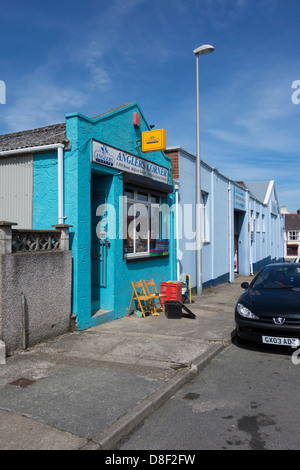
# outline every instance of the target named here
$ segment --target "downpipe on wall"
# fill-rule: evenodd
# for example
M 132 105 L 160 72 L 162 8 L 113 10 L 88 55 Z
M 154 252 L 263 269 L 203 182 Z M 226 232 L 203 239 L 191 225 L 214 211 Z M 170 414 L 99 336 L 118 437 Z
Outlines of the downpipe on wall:
M 232 219 L 231 215 L 232 211 L 231 202 L 231 185 L 229 182 L 228 187 L 228 231 L 229 251 L 229 282 L 233 283 L 232 274 L 232 225 Z
M 180 269 L 179 250 L 179 190 L 180 186 L 178 180 L 174 180 L 175 189 L 175 193 L 176 219 L 176 252 L 177 272 L 177 281 L 180 281 Z
M 26 301 L 24 293 L 21 293 L 21 304 L 22 322 L 22 347 L 23 349 L 27 349 L 27 337 L 26 318 Z
M 250 275 L 253 276 L 253 267 L 252 250 L 251 233 L 252 226 L 251 213 L 251 204 L 249 199 L 248 214 L 248 218 L 249 236 L 249 241 L 250 259 Z

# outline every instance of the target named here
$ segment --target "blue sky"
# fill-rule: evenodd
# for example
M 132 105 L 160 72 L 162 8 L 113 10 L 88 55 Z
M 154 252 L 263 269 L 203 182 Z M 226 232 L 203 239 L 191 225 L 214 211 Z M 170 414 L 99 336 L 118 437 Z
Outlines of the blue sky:
M 215 48 L 214 53 L 199 58 L 200 75 L 201 157 L 225 175 L 236 180 L 275 180 L 280 203 L 293 212 L 300 208 L 300 105 L 292 102 L 293 92 L 296 103 L 300 97 L 300 4 L 298 0 L 86 0 L 27 0 L 1 1 L 1 56 L 0 79 L 6 84 L 6 104 L 0 104 L 0 134 L 8 133 L 65 121 L 65 113 L 79 112 L 92 117 L 131 101 L 138 102 L 148 122 L 166 130 L 168 147 L 178 145 L 194 153 L 196 148 L 196 110 L 195 57 L 192 50 L 203 44 L 212 44 Z M 299 79 L 299 87 L 293 90 L 292 83 Z

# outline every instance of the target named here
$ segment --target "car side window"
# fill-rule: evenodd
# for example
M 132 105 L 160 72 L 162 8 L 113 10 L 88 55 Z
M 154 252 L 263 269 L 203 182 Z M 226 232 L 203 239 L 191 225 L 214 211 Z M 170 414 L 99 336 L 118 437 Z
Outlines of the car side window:
M 265 282 L 266 282 L 269 275 L 268 271 L 266 270 L 264 270 L 260 273 L 259 273 L 252 287 L 255 288 L 261 288 L 265 287 Z

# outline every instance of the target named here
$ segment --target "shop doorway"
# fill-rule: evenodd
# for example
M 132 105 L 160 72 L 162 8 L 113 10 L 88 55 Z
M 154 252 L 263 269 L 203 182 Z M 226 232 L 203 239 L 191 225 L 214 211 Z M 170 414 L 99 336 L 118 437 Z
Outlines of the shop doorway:
M 104 293 L 107 287 L 108 281 L 108 252 L 110 245 L 107 235 L 108 214 L 107 213 L 107 195 L 108 191 L 105 186 L 106 178 L 104 177 L 92 175 L 91 198 L 91 291 L 92 315 L 96 313 L 100 314 L 103 307 L 103 301 Z
M 234 234 L 234 273 L 238 273 L 238 235 Z
M 105 207 L 106 199 L 106 193 L 104 192 L 92 192 L 91 199 L 91 275 L 92 297 L 93 309 L 100 309 L 100 302 L 101 288 L 106 287 L 107 277 L 107 256 L 106 247 L 105 212 L 101 215 L 99 215 L 99 207 Z
M 234 273 L 237 274 L 240 272 L 240 266 L 241 258 L 240 260 L 241 255 L 240 251 L 241 237 L 241 231 L 243 224 L 245 216 L 245 213 L 241 211 L 234 210 Z

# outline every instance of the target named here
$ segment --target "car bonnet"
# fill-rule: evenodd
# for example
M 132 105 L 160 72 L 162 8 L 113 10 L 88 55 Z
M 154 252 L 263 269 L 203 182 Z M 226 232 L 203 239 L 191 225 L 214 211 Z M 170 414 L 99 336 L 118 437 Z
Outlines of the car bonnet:
M 286 288 L 278 289 L 258 289 L 248 288 L 241 296 L 239 300 L 242 303 L 254 313 L 259 316 L 271 316 L 278 315 L 287 317 L 290 316 L 300 319 L 300 289 L 284 289 Z

